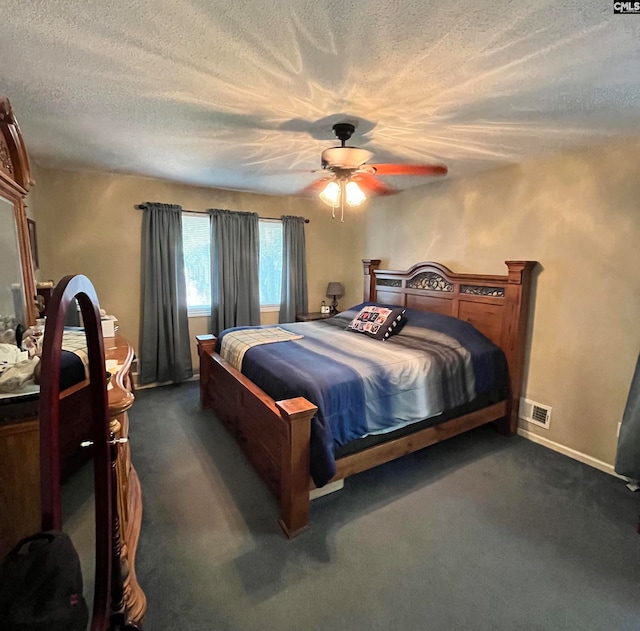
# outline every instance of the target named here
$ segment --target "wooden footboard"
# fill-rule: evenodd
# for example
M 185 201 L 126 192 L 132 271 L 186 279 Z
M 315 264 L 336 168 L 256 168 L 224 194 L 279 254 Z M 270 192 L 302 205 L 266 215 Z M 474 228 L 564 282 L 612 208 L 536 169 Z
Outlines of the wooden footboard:
M 211 335 L 197 336 L 200 364 L 200 402 L 203 409 L 211 408 L 236 439 L 252 464 L 279 500 L 281 512 L 279 522 L 286 535 L 291 538 L 309 527 L 310 451 L 310 421 L 318 408 L 302 397 L 276 402 L 227 362 L 214 352 L 216 338 Z

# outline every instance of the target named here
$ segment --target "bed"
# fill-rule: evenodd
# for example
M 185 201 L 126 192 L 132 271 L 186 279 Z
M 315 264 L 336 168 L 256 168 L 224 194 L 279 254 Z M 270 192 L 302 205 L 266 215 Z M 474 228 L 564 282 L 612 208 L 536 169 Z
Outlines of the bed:
M 380 270 L 380 260 L 363 260 L 364 291 L 362 304 L 326 320 L 268 327 L 242 327 L 222 332 L 219 339 L 212 335 L 197 336 L 200 365 L 200 407 L 212 410 L 237 440 L 248 458 L 280 502 L 280 526 L 289 538 L 309 527 L 310 490 L 340 481 L 347 477 L 492 421 L 500 432 L 510 436 L 516 432 L 527 324 L 530 283 L 534 261 L 507 261 L 508 275 L 457 274 L 437 263 L 422 262 L 405 271 Z M 372 306 L 394 310 L 399 325 L 386 340 L 372 338 L 347 328 L 355 315 Z M 442 372 L 454 382 L 444 384 L 441 374 L 427 388 L 430 397 L 414 393 L 415 387 L 424 377 L 414 371 L 425 363 L 442 363 Z M 424 338 L 438 350 L 422 360 Z M 247 344 L 247 338 L 282 334 L 283 339 L 274 338 Z M 353 380 L 356 397 L 344 385 Z M 387 389 L 391 382 L 402 391 Z

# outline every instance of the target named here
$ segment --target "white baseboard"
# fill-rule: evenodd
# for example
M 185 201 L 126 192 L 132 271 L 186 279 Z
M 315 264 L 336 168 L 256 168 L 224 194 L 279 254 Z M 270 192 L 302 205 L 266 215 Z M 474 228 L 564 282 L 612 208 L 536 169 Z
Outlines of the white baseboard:
M 592 457 L 588 455 L 550 440 L 523 428 L 519 427 L 517 433 L 525 438 L 562 454 L 625 481 L 629 481 L 627 478 L 616 473 L 613 466 L 605 462 Z

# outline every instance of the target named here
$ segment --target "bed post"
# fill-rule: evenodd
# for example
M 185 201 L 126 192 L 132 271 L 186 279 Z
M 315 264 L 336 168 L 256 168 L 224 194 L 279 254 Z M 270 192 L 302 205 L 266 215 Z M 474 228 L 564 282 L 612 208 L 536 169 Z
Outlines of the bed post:
M 208 383 L 211 363 L 205 360 L 205 356 L 214 351 L 217 338 L 214 335 L 209 334 L 205 335 L 200 335 L 196 336 L 200 368 L 199 370 L 200 392 L 200 406 L 203 410 L 211 408 L 211 402 L 209 396 L 209 392 Z
M 366 302 L 376 300 L 376 287 L 375 270 L 379 269 L 381 261 L 380 259 L 363 259 L 364 290 L 363 301 Z
M 309 494 L 310 484 L 310 434 L 311 418 L 317 411 L 317 407 L 302 397 L 277 402 L 276 405 L 282 416 L 287 421 L 288 433 L 288 448 L 282 450 L 280 485 L 280 502 L 281 514 L 279 523 L 288 538 L 298 535 L 309 527 L 310 504 Z
M 531 272 L 536 265 L 537 261 L 504 261 L 508 267 L 508 282 L 505 293 L 506 300 L 504 321 L 506 325 L 503 329 L 501 346 L 505 352 L 509 368 L 510 382 L 506 417 L 496 423 L 498 430 L 505 435 L 511 436 L 517 434 L 519 403 L 522 387 L 525 348 L 529 310 L 529 302 L 531 278 Z

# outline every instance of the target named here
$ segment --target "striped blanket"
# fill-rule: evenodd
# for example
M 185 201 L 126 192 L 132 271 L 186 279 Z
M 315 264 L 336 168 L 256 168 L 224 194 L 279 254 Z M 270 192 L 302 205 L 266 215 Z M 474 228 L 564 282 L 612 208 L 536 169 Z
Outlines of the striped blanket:
M 258 345 L 295 340 L 304 337 L 300 334 L 296 334 L 278 327 L 268 328 L 248 328 L 231 331 L 224 336 L 221 347 L 220 353 L 221 357 L 233 365 L 238 371 L 242 371 L 242 365 L 245 354 L 251 348 Z

